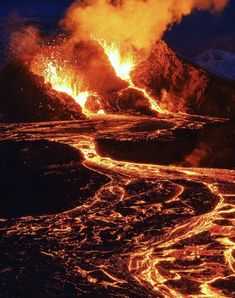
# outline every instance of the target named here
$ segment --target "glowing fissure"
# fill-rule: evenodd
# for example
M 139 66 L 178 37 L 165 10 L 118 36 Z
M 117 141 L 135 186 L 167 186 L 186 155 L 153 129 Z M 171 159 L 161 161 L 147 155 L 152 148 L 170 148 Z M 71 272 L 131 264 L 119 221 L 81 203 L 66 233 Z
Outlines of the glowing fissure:
M 110 62 L 115 71 L 116 75 L 123 80 L 129 83 L 130 87 L 138 91 L 142 92 L 142 93 L 148 100 L 152 110 L 163 114 L 168 112 L 168 111 L 161 109 L 154 98 L 150 96 L 144 88 L 137 87 L 133 82 L 131 77 L 131 73 L 135 68 L 137 64 L 136 60 L 134 58 L 130 53 L 124 54 L 122 53 L 116 44 L 112 42 L 108 42 L 104 40 L 95 38 L 96 37 L 92 37 L 104 50 L 104 51 Z
M 103 48 L 105 53 L 109 59 L 110 62 L 115 71 L 116 75 L 122 79 L 128 82 L 131 82 L 131 78 L 130 75 L 136 64 L 131 54 L 123 55 L 118 47 L 115 43 L 100 39 L 94 38 L 93 39 L 98 42 L 99 45 Z

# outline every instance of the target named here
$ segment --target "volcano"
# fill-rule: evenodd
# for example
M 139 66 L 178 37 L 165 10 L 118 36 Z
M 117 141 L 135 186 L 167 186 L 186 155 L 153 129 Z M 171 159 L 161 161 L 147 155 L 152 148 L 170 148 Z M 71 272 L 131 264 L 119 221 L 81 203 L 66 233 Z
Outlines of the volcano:
M 102 25 L 95 21 L 94 35 L 78 41 L 75 32 L 57 34 L 55 38 L 39 38 L 32 27 L 19 33 L 13 44 L 21 46 L 18 55 L 11 56 L 0 71 L 0 153 L 1 157 L 0 202 L 0 298 L 44 297 L 146 297 L 173 298 L 216 297 L 221 298 L 234 296 L 235 252 L 234 216 L 235 208 L 235 125 L 235 85 L 234 81 L 218 76 L 178 55 L 162 39 L 153 44 L 150 52 L 141 51 L 135 47 L 123 47 L 119 44 L 95 35 Z M 121 2 L 115 1 L 111 3 L 116 8 Z
M 186 113 L 216 117 L 234 118 L 235 85 L 234 81 L 212 74 L 207 70 L 199 67 L 179 56 L 163 41 L 158 41 L 154 46 L 151 53 L 131 71 L 131 78 L 135 85 L 134 89 L 130 83 L 118 77 L 115 73 L 107 58 L 100 48 L 91 44 L 78 46 L 74 49 L 72 54 L 80 65 L 79 70 L 86 79 L 86 88 L 93 91 L 86 95 L 87 105 L 93 114 L 101 110 L 110 114 L 157 115 L 151 108 L 150 96 L 146 95 L 145 90 L 150 94 L 154 103 L 164 110 L 175 113 Z M 36 70 L 36 75 L 24 65 L 22 61 L 7 64 L 1 71 L 0 83 L 3 94 L 1 102 L 1 114 L 8 120 L 25 122 L 30 121 L 65 120 L 83 118 L 79 104 L 79 98 L 76 105 L 72 92 L 63 87 L 56 90 L 43 78 L 43 74 Z M 81 61 L 86 61 L 83 67 Z
M 137 85 L 147 87 L 155 97 L 160 100 L 160 106 L 164 107 L 173 112 L 185 112 L 193 114 L 208 115 L 218 117 L 234 118 L 235 93 L 235 84 L 233 80 L 226 79 L 217 75 L 210 73 L 208 70 L 201 68 L 176 54 L 164 41 L 158 41 L 154 47 L 150 55 L 142 62 L 138 65 L 133 74 L 134 81 Z

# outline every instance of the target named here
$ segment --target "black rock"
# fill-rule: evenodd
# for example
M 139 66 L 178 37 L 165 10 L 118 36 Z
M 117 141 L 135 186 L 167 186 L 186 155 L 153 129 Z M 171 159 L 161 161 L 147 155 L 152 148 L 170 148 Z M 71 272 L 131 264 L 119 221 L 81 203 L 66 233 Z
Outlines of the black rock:
M 90 170 L 82 165 L 82 156 L 80 152 L 70 146 L 58 143 L 42 140 L 40 141 L 25 141 L 21 142 L 9 141 L 4 141 L 0 142 L 0 153 L 1 157 L 0 166 L 1 175 L 0 182 L 0 217 L 16 217 L 28 215 L 38 215 L 61 212 L 79 205 L 90 196 L 94 195 L 95 192 L 100 186 L 108 181 L 106 177 Z
M 153 48 L 149 56 L 138 65 L 132 74 L 133 81 L 136 85 L 147 88 L 152 95 L 157 99 L 160 106 L 172 112 L 187 112 L 192 114 L 196 114 L 230 118 L 235 118 L 235 82 L 215 75 L 209 72 L 205 69 L 200 68 L 184 58 L 177 55 L 164 41 L 159 40 Z
M 50 121 L 61 120 L 84 119 L 85 117 L 82 113 L 81 107 L 75 102 L 75 100 L 66 94 L 53 90 L 50 84 L 45 84 L 43 77 L 38 76 L 29 71 L 27 67 L 22 64 L 22 62 L 16 61 L 10 63 L 0 71 L 0 88 L 1 92 L 0 97 L 0 119 L 5 122 L 29 122 Z

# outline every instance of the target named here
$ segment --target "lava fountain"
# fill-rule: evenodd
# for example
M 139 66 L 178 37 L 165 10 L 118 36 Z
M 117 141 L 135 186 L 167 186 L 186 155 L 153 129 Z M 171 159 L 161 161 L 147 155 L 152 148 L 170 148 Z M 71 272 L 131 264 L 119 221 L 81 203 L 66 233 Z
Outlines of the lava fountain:
M 78 65 L 75 57 L 71 57 L 71 53 L 65 53 L 61 54 L 59 47 L 50 47 L 43 49 L 41 53 L 36 55 L 32 62 L 30 67 L 32 72 L 40 76 L 43 76 L 46 84 L 49 83 L 53 89 L 59 92 L 65 93 L 72 97 L 81 107 L 84 114 L 91 118 L 94 112 L 91 112 L 87 106 L 87 101 L 90 96 L 94 97 L 98 99 L 99 95 L 93 90 L 88 90 L 85 82 L 88 78 L 85 81 L 82 74 L 79 70 L 79 62 Z M 92 41 L 102 48 L 106 57 L 108 62 L 112 67 L 116 76 L 127 83 L 128 83 L 128 88 L 134 89 L 142 93 L 145 98 L 149 101 L 151 109 L 160 113 L 166 113 L 157 104 L 156 99 L 152 98 L 144 88 L 136 87 L 132 80 L 131 74 L 134 70 L 138 62 L 136 57 L 129 51 L 123 51 L 116 43 L 101 39 L 96 38 L 92 36 Z M 103 114 L 104 110 L 102 106 L 96 112 L 96 114 Z
M 148 99 L 149 103 L 150 103 L 151 109 L 159 113 L 165 114 L 167 111 L 160 108 L 155 99 L 151 96 L 148 93 L 144 88 L 141 88 L 135 85 L 131 77 L 131 74 L 134 70 L 137 64 L 137 59 L 135 59 L 133 55 L 131 55 L 130 51 L 129 53 L 123 54 L 123 53 L 117 45 L 113 42 L 109 42 L 105 40 L 94 38 L 95 41 L 102 47 L 110 62 L 115 71 L 116 75 L 120 78 L 125 81 L 129 83 L 129 88 L 131 88 L 141 92 L 144 96 L 144 97 Z
M 131 81 L 131 73 L 134 69 L 136 65 L 135 59 L 134 59 L 132 55 L 128 54 L 127 55 L 123 55 L 118 47 L 115 43 L 111 42 L 111 43 L 105 40 L 101 40 L 96 38 L 93 39 L 98 42 L 98 44 L 102 47 L 110 62 L 115 71 L 116 75 L 122 79 L 130 83 Z
M 81 107 L 84 114 L 88 115 L 89 113 L 85 106 L 88 98 L 92 93 L 87 90 L 83 87 L 84 85 L 82 77 L 74 73 L 67 64 L 65 59 L 62 61 L 54 58 L 52 53 L 52 57 L 48 56 L 40 55 L 32 62 L 31 67 L 31 71 L 36 74 L 44 77 L 45 83 L 49 83 L 53 89 L 59 92 L 65 93 L 72 97 Z
M 59 65 L 56 65 L 52 63 L 54 62 L 49 62 L 44 70 L 44 76 L 46 83 L 51 83 L 53 88 L 54 89 L 60 92 L 62 92 L 66 93 L 75 99 L 78 104 L 83 108 L 84 108 L 87 99 L 89 95 L 89 91 L 81 91 L 81 84 L 78 80 L 78 83 L 72 74 L 71 74 L 65 69 Z

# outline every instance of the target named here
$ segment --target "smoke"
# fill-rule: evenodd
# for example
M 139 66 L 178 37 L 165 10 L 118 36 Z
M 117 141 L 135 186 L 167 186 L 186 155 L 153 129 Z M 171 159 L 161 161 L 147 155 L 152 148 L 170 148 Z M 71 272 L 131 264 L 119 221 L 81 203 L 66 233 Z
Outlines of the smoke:
M 219 12 L 224 9 L 229 0 L 187 0 L 185 1 L 173 0 L 87 0 L 83 1 L 77 0 L 70 6 L 62 23 L 72 34 L 74 40 L 89 39 L 92 35 L 99 39 L 104 39 L 110 42 L 118 43 L 123 49 L 124 47 L 139 49 L 149 49 L 154 42 L 162 37 L 164 33 L 173 23 L 180 22 L 183 17 L 189 14 L 194 10 L 208 10 L 212 12 Z
M 39 48 L 40 40 L 40 35 L 38 29 L 32 26 L 26 26 L 21 28 L 20 28 L 16 31 L 12 33 L 10 38 L 9 45 L 9 51 L 15 58 L 20 57 L 24 55 L 29 55 L 33 53 Z

